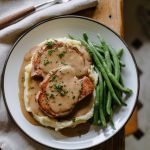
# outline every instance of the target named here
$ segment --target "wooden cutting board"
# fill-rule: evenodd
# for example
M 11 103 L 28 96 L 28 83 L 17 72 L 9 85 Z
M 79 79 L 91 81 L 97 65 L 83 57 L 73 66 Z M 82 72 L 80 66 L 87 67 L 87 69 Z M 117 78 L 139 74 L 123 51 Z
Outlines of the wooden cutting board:
M 123 19 L 123 0 L 100 0 L 99 3 L 96 8 L 94 8 L 82 11 L 76 14 L 79 15 L 86 16 L 94 19 L 104 24 L 109 27 L 116 32 L 117 32 L 122 38 L 124 34 Z M 135 111 L 126 126 L 119 131 L 116 135 L 106 142 L 105 142 L 102 144 L 89 149 L 91 150 L 125 150 L 125 134 L 128 135 L 133 133 L 137 128 L 137 111 Z M 126 130 L 124 129 L 126 128 Z M 126 133 L 124 132 L 126 131 Z

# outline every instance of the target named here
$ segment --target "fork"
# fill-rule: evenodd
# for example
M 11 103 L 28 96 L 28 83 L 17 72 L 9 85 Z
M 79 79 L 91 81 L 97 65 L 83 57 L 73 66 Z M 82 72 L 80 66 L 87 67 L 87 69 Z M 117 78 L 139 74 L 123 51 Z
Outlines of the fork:
M 11 15 L 5 17 L 1 19 L 0 20 L 0 29 L 2 29 L 13 23 L 13 22 L 18 20 L 36 11 L 41 10 L 39 9 L 49 4 L 52 4 L 49 6 L 55 5 L 53 4 L 58 4 L 65 3 L 71 0 L 50 0 L 52 1 L 48 1 L 44 3 L 38 4 L 40 5 L 31 6 L 26 8 Z

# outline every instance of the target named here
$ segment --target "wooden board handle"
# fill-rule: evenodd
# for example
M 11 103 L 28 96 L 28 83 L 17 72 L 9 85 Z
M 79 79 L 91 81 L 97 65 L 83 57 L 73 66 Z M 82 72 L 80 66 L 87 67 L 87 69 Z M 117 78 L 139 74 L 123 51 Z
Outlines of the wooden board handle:
M 35 11 L 35 7 L 33 6 L 26 8 L 13 14 L 8 16 L 1 19 L 0 20 L 0 29 L 2 29 L 6 27 L 11 23 L 29 14 L 30 14 L 30 13 Z

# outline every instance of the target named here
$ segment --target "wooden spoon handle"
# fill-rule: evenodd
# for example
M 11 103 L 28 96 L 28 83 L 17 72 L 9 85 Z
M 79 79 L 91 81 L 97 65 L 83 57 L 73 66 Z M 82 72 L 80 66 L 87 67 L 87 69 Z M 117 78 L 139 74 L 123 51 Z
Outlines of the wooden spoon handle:
M 1 19 L 0 20 L 0 29 L 2 29 L 6 27 L 11 23 L 29 14 L 32 12 L 34 12 L 36 8 L 33 6 L 26 8 L 13 14 L 8 16 Z

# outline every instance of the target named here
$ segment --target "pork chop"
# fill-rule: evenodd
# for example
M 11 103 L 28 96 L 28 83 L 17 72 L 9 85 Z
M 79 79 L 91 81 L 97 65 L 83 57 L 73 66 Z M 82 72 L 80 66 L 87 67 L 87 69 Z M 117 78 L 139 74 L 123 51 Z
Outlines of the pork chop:
M 31 60 L 32 66 L 32 71 L 31 76 L 34 77 L 45 77 L 46 74 L 55 68 L 59 67 L 63 65 L 69 65 L 76 69 L 75 70 L 76 76 L 82 76 L 86 74 L 87 74 L 88 70 L 89 69 L 91 64 L 91 60 L 89 55 L 84 46 L 76 46 L 69 44 L 66 42 L 64 41 L 54 40 L 52 41 L 46 42 L 40 46 L 39 47 L 34 53 Z
M 85 76 L 81 79 L 79 79 L 76 77 L 75 70 L 73 67 L 69 66 L 65 66 L 53 71 L 49 74 L 46 77 L 43 81 L 40 86 L 40 90 L 37 95 L 37 98 L 36 98 L 39 104 L 40 108 L 43 112 L 49 116 L 54 118 L 61 117 L 65 116 L 72 112 L 73 109 L 78 102 L 82 100 L 88 95 L 92 93 L 94 89 L 94 85 L 90 78 Z

